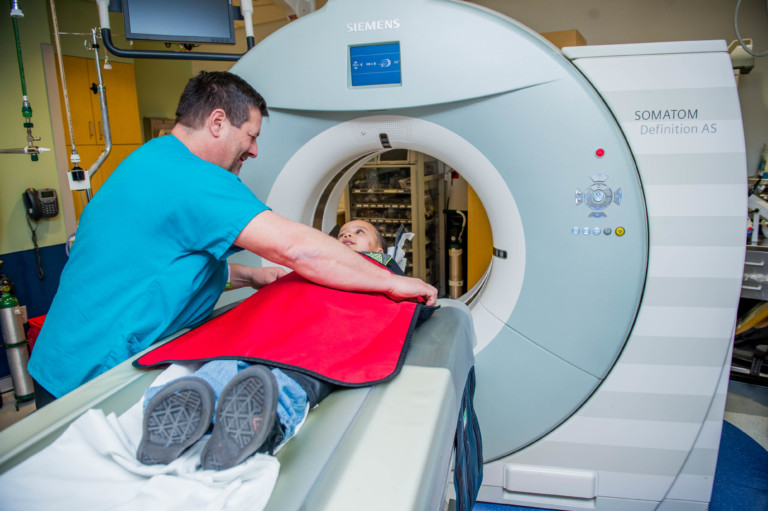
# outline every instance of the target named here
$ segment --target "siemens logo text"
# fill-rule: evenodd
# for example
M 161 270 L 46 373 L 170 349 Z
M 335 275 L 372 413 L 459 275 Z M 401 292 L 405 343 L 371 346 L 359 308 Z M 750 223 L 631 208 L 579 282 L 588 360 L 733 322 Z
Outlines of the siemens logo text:
M 399 19 L 391 19 L 389 20 L 383 20 L 346 23 L 347 32 L 361 32 L 381 30 L 400 29 L 400 23 Z

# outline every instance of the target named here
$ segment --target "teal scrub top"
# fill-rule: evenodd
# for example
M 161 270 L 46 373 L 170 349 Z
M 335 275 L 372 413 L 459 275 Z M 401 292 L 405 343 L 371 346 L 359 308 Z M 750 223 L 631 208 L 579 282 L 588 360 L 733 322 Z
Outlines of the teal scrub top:
M 54 396 L 59 397 L 143 350 L 155 341 L 202 320 L 209 315 L 225 286 L 227 278 L 227 257 L 240 250 L 232 244 L 244 227 L 258 214 L 268 209 L 235 174 L 195 156 L 173 134 L 152 140 L 138 149 L 121 163 L 83 211 L 76 237 L 57 292 L 34 347 L 28 367 L 33 378 Z

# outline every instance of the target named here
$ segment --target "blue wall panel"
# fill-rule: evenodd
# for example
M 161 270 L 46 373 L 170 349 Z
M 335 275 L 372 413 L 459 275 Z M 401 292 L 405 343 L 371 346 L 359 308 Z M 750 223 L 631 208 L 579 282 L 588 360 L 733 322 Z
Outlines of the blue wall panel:
M 44 278 L 40 281 L 34 250 L 24 251 L 0 255 L 0 260 L 3 260 L 2 272 L 15 284 L 17 297 L 20 304 L 26 306 L 28 317 L 33 318 L 47 313 L 58 286 L 61 273 L 67 259 L 64 244 L 40 248 L 40 255 Z M 0 377 L 8 376 L 10 373 L 7 362 L 7 358 L 4 353 L 0 357 Z M 0 340 L 4 340 L 0 331 Z

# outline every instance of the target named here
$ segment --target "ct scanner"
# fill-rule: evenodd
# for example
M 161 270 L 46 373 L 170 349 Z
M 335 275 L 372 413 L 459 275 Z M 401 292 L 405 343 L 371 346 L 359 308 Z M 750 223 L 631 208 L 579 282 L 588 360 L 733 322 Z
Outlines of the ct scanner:
M 334 205 L 354 172 L 373 155 L 391 148 L 407 148 L 431 155 L 460 172 L 480 197 L 491 222 L 494 251 L 492 264 L 465 307 L 444 301 L 447 310 L 464 310 L 474 326 L 475 406 L 482 431 L 484 470 L 480 501 L 560 509 L 707 509 L 716 463 L 745 250 L 744 231 L 747 191 L 744 141 L 738 97 L 726 45 L 721 41 L 685 42 L 567 48 L 562 52 L 517 22 L 476 5 L 450 0 L 329 0 L 325 7 L 284 27 L 248 52 L 232 67 L 266 97 L 271 115 L 263 122 L 259 158 L 244 165 L 241 179 L 281 215 L 310 225 L 318 214 L 327 233 L 335 223 L 335 211 L 320 210 L 321 195 Z M 242 252 L 232 259 L 250 265 L 271 264 Z M 464 374 L 471 360 L 443 365 Z M 226 295 L 222 306 L 240 297 L 235 293 Z
M 477 336 L 475 405 L 483 434 L 485 478 L 479 500 L 580 508 L 590 501 L 600 509 L 654 508 L 659 503 L 689 502 L 706 507 L 714 472 L 745 249 L 746 171 L 740 108 L 730 61 L 724 41 L 569 48 L 562 54 L 543 39 L 510 19 L 472 4 L 451 1 L 405 0 L 384 1 L 332 0 L 323 9 L 293 23 L 261 42 L 232 67 L 267 98 L 271 113 L 262 130 L 259 158 L 242 171 L 243 180 L 280 214 L 311 224 L 322 193 L 340 169 L 349 168 L 330 193 L 333 205 L 359 163 L 388 147 L 413 149 L 433 156 L 462 173 L 484 203 L 492 228 L 494 255 L 483 286 L 470 306 Z M 371 62 L 396 70 L 354 85 Z M 326 212 L 322 228 L 328 232 L 335 223 L 335 210 Z

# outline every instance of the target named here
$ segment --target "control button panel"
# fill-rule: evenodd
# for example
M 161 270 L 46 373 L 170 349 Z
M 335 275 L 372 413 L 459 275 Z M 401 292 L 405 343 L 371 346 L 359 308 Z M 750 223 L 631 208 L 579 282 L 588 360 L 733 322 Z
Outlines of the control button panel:
M 613 190 L 605 183 L 610 177 L 605 174 L 595 174 L 589 177 L 594 182 L 583 190 L 577 189 L 575 195 L 575 200 L 577 207 L 584 202 L 591 211 L 589 215 L 590 218 L 602 218 L 607 216 L 603 211 L 613 203 L 617 205 L 621 205 L 622 199 L 622 191 L 620 187 Z
M 599 184 L 593 184 L 585 191 L 585 202 L 590 209 L 597 210 L 602 210 L 608 207 L 612 201 L 612 190 L 606 185 L 601 183 Z
M 618 225 L 604 226 L 611 221 L 611 214 L 606 212 L 612 204 L 619 207 L 622 203 L 623 195 L 621 187 L 612 188 L 609 184 L 609 175 L 601 173 L 596 173 L 590 176 L 591 184 L 583 189 L 577 189 L 574 196 L 576 206 L 586 205 L 588 211 L 585 222 L 578 221 L 572 225 L 571 232 L 573 236 L 586 236 L 593 237 L 598 236 L 606 238 L 620 238 L 626 234 L 626 227 Z M 615 217 L 620 215 L 613 215 L 616 222 Z
M 620 225 L 614 229 L 610 227 L 591 226 L 582 226 L 574 225 L 571 231 L 573 235 L 589 235 L 598 236 L 600 235 L 609 236 L 613 234 L 618 237 L 624 236 L 626 233 L 626 229 Z

